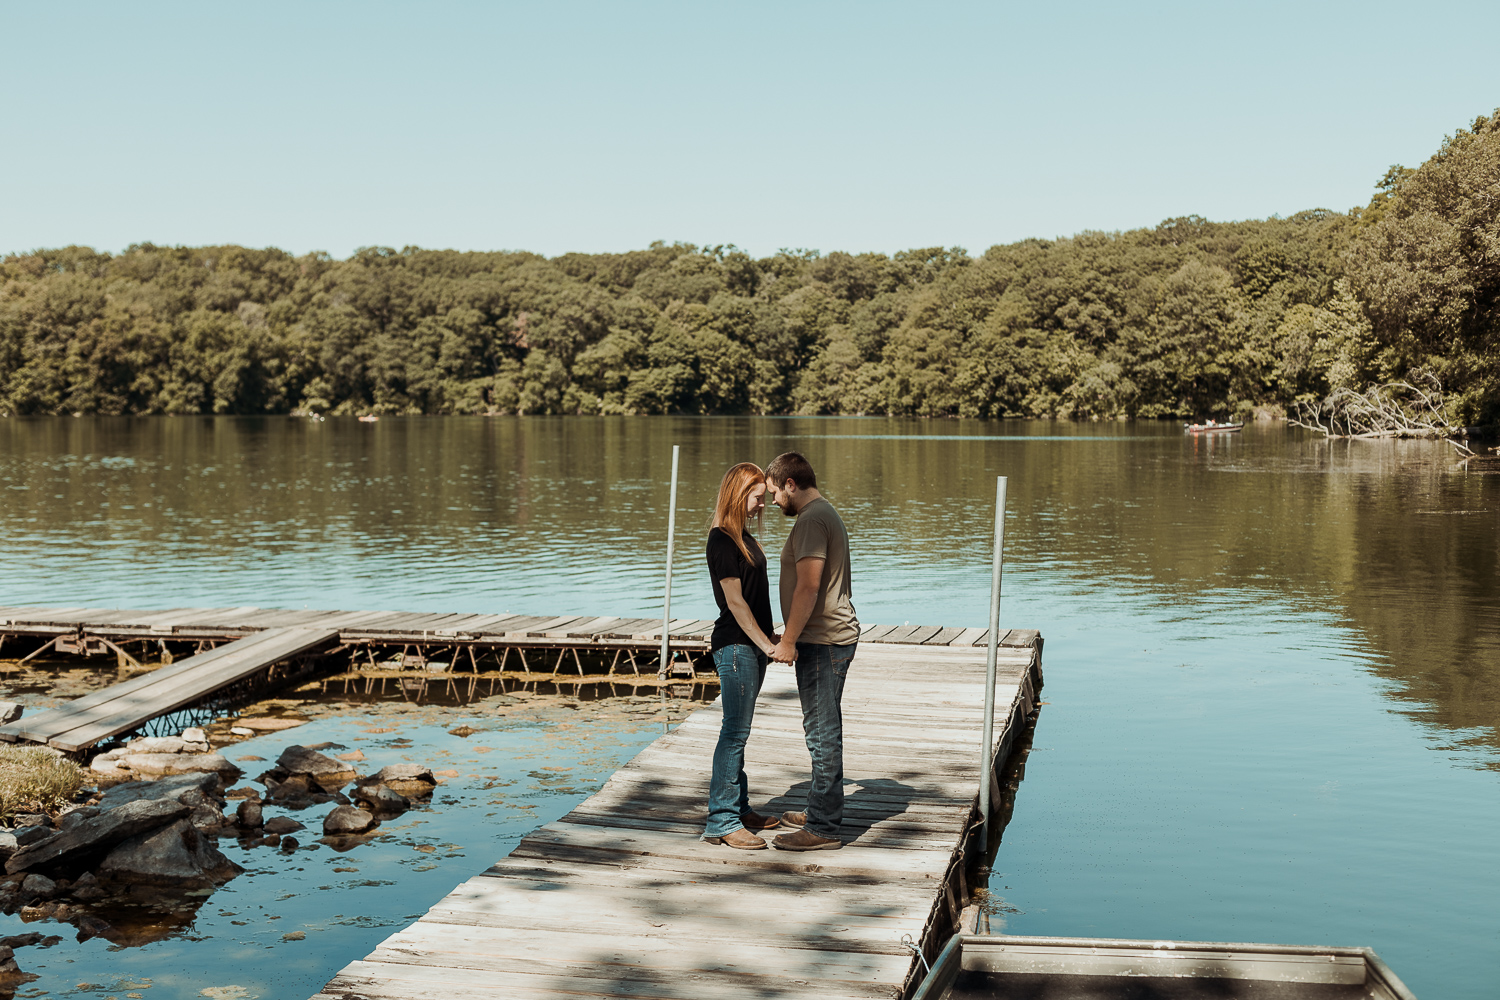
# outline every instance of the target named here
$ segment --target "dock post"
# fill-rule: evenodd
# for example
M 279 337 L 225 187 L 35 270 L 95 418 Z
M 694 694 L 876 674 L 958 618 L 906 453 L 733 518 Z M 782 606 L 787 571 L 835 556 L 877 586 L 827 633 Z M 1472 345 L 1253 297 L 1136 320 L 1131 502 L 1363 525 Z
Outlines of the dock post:
M 993 732 L 999 632 L 1007 478 L 1002 475 L 998 478 L 992 564 L 992 583 L 986 661 L 986 677 L 983 740 L 981 751 L 979 805 L 981 820 L 979 843 L 981 854 L 989 848 L 989 824 L 992 805 L 990 799 L 991 773 L 993 765 Z
M 679 459 L 680 446 L 674 444 L 672 452 L 672 465 L 669 507 L 664 602 L 659 669 L 659 677 L 666 677 L 669 669 L 669 633 L 675 522 L 675 509 L 677 494 Z

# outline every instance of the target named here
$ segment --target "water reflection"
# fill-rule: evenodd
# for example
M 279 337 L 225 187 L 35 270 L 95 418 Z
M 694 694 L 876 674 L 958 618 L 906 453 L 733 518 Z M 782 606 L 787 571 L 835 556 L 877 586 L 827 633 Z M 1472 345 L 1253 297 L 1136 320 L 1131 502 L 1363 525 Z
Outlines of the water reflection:
M 875 419 L 698 419 L 440 418 L 316 423 L 285 418 L 97 418 L 0 421 L 0 521 L 11 571 L 0 585 L 0 602 L 173 606 L 232 605 L 640 615 L 657 612 L 670 445 L 684 447 L 677 605 L 682 614 L 712 614 L 694 548 L 720 472 L 730 462 L 799 447 L 815 461 L 823 484 L 857 530 L 858 603 L 865 620 L 973 624 L 985 619 L 983 585 L 971 571 L 985 545 L 994 474 L 1010 475 L 1012 566 L 1163 600 L 1195 601 L 1254 587 L 1349 621 L 1367 637 L 1393 697 L 1434 722 L 1496 747 L 1500 713 L 1495 475 L 1458 471 L 1449 445 L 1429 442 L 1326 442 L 1284 427 L 1252 426 L 1236 435 L 1184 436 L 1173 425 L 929 422 Z M 764 527 L 774 542 L 786 528 L 774 519 Z

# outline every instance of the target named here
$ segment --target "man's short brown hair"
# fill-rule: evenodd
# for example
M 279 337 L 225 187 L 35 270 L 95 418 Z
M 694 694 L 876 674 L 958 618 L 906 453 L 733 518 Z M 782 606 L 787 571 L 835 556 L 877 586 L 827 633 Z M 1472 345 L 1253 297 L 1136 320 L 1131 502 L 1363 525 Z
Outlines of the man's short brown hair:
M 813 468 L 804 456 L 796 452 L 787 452 L 778 456 L 766 467 L 765 474 L 767 479 L 780 487 L 789 479 L 800 489 L 817 488 L 817 483 Z

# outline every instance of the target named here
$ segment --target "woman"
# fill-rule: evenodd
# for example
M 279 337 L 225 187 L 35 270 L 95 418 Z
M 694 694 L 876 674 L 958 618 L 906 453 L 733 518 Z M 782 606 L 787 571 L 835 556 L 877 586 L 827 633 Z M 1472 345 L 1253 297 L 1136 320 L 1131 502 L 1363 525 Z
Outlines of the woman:
M 744 747 L 752 725 L 755 703 L 767 669 L 768 655 L 775 647 L 765 553 L 746 528 L 749 519 L 762 513 L 766 488 L 763 471 L 751 462 L 731 466 L 721 481 L 706 550 L 714 596 L 720 612 L 712 634 L 712 656 L 721 681 L 722 726 L 713 758 L 708 820 L 703 839 L 711 844 L 747 850 L 765 849 L 766 841 L 752 832 L 777 827 L 781 820 L 756 814 L 750 809 L 747 779 L 743 769 Z

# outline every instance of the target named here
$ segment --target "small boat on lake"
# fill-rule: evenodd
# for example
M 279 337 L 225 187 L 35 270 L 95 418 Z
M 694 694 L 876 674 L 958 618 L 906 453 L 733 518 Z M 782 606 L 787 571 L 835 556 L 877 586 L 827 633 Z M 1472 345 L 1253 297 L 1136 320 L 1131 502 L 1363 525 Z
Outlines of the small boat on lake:
M 1204 423 L 1193 423 L 1185 424 L 1185 432 L 1190 433 L 1235 432 L 1241 431 L 1244 426 L 1243 422 L 1235 423 L 1223 423 L 1210 420 Z
M 1168 1000 L 1197 1000 L 1210 997 L 1220 1000 L 1416 1000 L 1413 994 L 1370 948 L 957 934 L 948 942 L 913 995 L 913 1000 Z
M 378 421 L 379 419 L 378 415 L 370 414 L 359 415 L 357 419 L 361 422 L 373 423 Z

